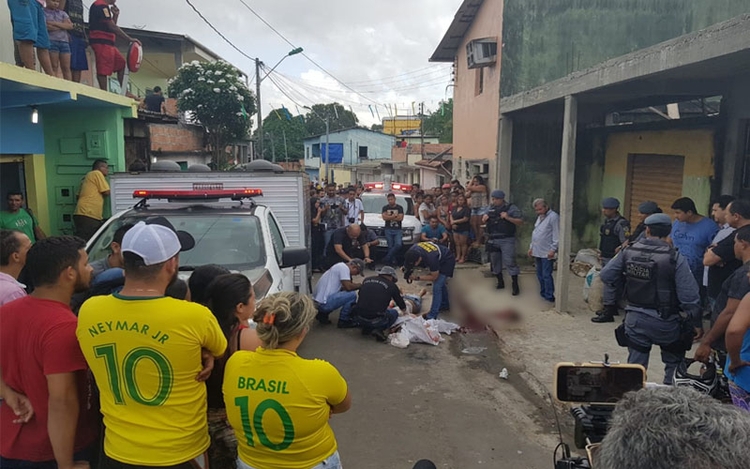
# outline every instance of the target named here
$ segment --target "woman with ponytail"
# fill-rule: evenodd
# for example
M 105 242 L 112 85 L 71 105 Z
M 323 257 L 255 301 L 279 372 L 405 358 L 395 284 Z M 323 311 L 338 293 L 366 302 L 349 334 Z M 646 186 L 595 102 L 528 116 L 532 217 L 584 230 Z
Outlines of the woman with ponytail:
M 227 351 L 221 359 L 217 359 L 212 372 L 206 383 L 208 400 L 208 420 L 211 443 L 208 451 L 210 467 L 236 469 L 237 451 L 237 442 L 227 419 L 227 414 L 221 390 L 226 362 L 232 354 L 239 350 L 253 351 L 261 345 L 255 330 L 247 326 L 255 310 L 255 295 L 250 281 L 244 275 L 236 273 L 219 275 L 212 280 L 205 289 L 205 300 L 208 307 L 212 311 L 227 339 Z
M 239 351 L 233 354 L 226 364 L 224 375 L 223 392 L 228 417 L 236 435 L 239 456 L 236 466 L 242 469 L 341 469 L 341 464 L 334 434 L 328 422 L 332 414 L 346 412 L 351 406 L 351 398 L 346 381 L 332 365 L 322 360 L 310 360 L 299 357 L 296 352 L 308 333 L 317 313 L 314 303 L 309 297 L 297 293 L 283 292 L 265 298 L 257 307 L 254 317 L 262 346 L 254 352 Z

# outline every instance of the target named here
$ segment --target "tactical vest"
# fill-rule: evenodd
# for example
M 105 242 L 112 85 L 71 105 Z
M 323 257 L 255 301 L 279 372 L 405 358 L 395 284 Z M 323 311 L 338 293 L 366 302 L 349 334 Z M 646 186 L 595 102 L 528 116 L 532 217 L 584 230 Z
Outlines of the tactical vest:
M 516 233 L 516 225 L 502 218 L 501 214 L 509 211 L 511 204 L 506 203 L 501 207 L 491 206 L 488 213 L 488 220 L 486 223 L 486 231 L 490 238 L 499 238 L 514 237 Z
M 607 219 L 600 228 L 600 249 L 602 258 L 606 259 L 610 259 L 614 257 L 616 253 L 616 249 L 622 244 L 619 237 L 614 230 L 616 226 L 621 220 L 625 220 L 624 217 L 618 215 L 618 217 L 611 219 Z
M 677 252 L 671 247 L 667 245 L 649 245 L 639 242 L 622 251 L 625 279 L 625 295 L 630 306 L 656 310 L 664 318 L 679 312 L 679 303 L 676 292 L 675 276 L 677 257 Z

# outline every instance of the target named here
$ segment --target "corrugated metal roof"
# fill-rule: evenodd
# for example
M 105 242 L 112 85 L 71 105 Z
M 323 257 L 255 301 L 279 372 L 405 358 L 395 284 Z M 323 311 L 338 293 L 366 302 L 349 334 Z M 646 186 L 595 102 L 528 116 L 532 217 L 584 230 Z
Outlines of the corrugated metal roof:
M 457 12 L 454 19 L 440 43 L 429 60 L 431 62 L 453 62 L 457 54 L 457 51 L 466 33 L 475 19 L 484 0 L 464 0 Z

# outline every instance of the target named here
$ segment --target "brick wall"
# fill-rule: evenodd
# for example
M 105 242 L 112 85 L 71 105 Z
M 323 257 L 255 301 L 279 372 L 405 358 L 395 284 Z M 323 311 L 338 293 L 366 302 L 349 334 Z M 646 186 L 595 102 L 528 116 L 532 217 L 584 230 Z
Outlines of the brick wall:
M 195 126 L 188 126 L 181 124 L 159 124 L 149 123 L 150 141 L 150 148 L 152 152 L 196 152 L 204 150 L 203 128 Z
M 391 157 L 392 161 L 397 162 L 406 162 L 407 160 L 408 148 L 393 147 L 391 151 L 392 156 Z

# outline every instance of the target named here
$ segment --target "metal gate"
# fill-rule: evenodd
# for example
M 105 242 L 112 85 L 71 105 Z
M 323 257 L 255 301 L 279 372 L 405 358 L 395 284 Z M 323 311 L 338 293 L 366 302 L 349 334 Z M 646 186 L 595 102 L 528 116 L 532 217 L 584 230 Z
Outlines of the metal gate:
M 671 214 L 670 208 L 674 201 L 682 196 L 684 169 L 684 157 L 671 155 L 636 154 L 629 155 L 628 170 L 626 185 L 626 199 L 623 214 L 628 217 L 633 228 L 640 222 L 638 215 L 638 206 L 643 202 L 648 200 L 656 202 L 665 213 Z

